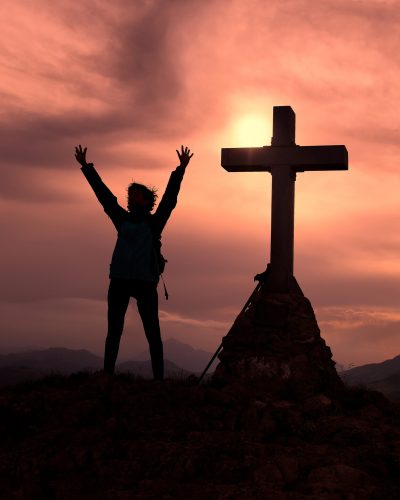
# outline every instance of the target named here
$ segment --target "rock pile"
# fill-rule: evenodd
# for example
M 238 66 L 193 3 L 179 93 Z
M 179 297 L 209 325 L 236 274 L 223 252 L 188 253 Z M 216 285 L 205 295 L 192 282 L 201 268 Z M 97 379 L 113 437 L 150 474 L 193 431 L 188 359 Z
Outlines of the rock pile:
M 344 389 L 343 383 L 337 374 L 331 351 L 322 338 L 310 301 L 299 293 L 272 293 L 261 285 L 255 291 L 249 303 L 237 318 L 228 334 L 223 340 L 223 349 L 219 356 L 220 362 L 214 374 L 214 381 L 222 384 L 243 383 L 263 394 L 279 400 L 285 398 L 300 400 L 315 395 L 331 397 L 339 395 Z

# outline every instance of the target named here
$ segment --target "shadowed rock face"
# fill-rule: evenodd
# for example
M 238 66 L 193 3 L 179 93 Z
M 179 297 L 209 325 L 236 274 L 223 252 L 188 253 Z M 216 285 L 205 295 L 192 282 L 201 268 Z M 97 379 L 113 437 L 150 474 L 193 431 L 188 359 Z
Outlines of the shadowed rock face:
M 378 393 L 358 389 L 344 392 L 341 400 L 331 401 L 326 396 L 314 395 L 302 402 L 279 399 L 255 399 L 246 385 L 217 387 L 213 384 L 194 385 L 186 381 L 167 380 L 163 383 L 137 379 L 127 375 L 118 375 L 109 380 L 102 373 L 73 375 L 69 377 L 56 376 L 22 385 L 0 389 L 0 497 L 6 499 L 114 500 L 119 499 L 177 499 L 181 500 L 228 499 L 305 499 L 400 499 L 400 417 L 398 407 L 391 405 Z
M 271 293 L 261 288 L 250 304 L 237 318 L 229 333 L 223 340 L 223 349 L 219 356 L 220 360 L 214 375 L 214 380 L 222 384 L 242 382 L 260 390 L 267 395 L 277 398 L 288 397 L 304 399 L 314 394 L 338 395 L 343 389 L 343 384 L 336 371 L 331 351 L 322 338 L 310 301 L 300 294 L 281 294 Z

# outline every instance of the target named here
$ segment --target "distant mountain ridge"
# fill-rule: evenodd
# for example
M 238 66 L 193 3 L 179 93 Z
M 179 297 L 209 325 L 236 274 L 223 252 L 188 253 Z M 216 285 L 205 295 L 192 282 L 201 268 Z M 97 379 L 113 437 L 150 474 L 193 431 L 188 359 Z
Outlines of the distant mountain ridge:
M 360 366 L 349 369 L 342 372 L 343 377 L 350 383 L 369 383 L 386 378 L 400 371 L 400 354 L 392 359 L 386 360 L 380 363 L 373 363 Z
M 82 349 L 78 350 L 74 350 L 61 347 L 55 347 L 42 350 L 35 350 L 23 352 L 0 355 L 0 369 L 12 366 L 22 366 L 33 369 L 46 370 L 55 370 L 62 373 L 68 373 L 85 369 L 90 370 L 99 370 L 102 366 L 102 359 L 89 351 Z
M 349 385 L 364 385 L 371 389 L 377 390 L 381 392 L 391 399 L 396 400 L 400 400 L 400 355 L 399 355 L 391 359 L 378 363 L 367 364 L 343 371 L 339 373 L 342 379 Z
M 65 375 L 81 371 L 97 371 L 103 368 L 103 359 L 87 350 L 74 350 L 61 347 L 52 348 L 0 355 L 0 386 L 9 385 L 24 381 L 37 379 L 49 373 L 58 373 Z M 193 373 L 197 373 L 203 370 L 211 356 L 208 352 L 195 349 L 174 339 L 168 339 L 164 342 L 165 364 L 165 373 L 167 377 L 185 377 Z M 144 352 L 134 357 L 138 359 L 117 363 L 116 371 L 129 372 L 147 378 L 152 377 L 152 370 L 148 352 Z
M 171 361 L 191 373 L 201 373 L 207 365 L 213 355 L 210 352 L 194 348 L 191 345 L 183 343 L 173 338 L 170 338 L 163 341 L 164 353 L 165 358 Z M 149 359 L 148 351 L 144 351 L 137 356 L 135 356 L 135 360 L 141 361 Z
M 55 347 L 42 350 L 32 350 L 23 352 L 0 355 L 0 386 L 9 385 L 39 378 L 46 374 L 56 372 L 65 375 L 81 371 L 97 371 L 102 369 L 103 359 L 87 350 L 74 350 L 61 347 Z M 381 392 L 391 399 L 400 401 L 400 354 L 392 359 L 381 362 L 359 366 L 338 373 L 349 386 L 362 385 Z M 167 339 L 164 343 L 165 365 L 166 377 L 185 377 L 193 373 L 201 373 L 211 358 L 212 354 L 206 351 L 199 350 L 173 339 Z M 151 364 L 148 352 L 145 351 L 136 356 L 134 360 L 130 360 L 117 364 L 117 371 L 129 372 L 142 377 L 148 378 L 152 376 Z
M 0 386 L 9 385 L 30 380 L 34 380 L 50 373 L 58 373 L 65 375 L 80 371 L 96 371 L 101 369 L 102 365 L 102 359 L 87 350 L 73 350 L 61 347 L 55 347 L 42 350 L 32 350 L 24 352 L 15 353 L 0 355 Z

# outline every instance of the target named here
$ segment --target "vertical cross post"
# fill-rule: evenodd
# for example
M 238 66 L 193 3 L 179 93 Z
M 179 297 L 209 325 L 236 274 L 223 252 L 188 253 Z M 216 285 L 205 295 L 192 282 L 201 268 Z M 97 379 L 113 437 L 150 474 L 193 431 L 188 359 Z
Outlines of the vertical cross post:
M 294 260 L 294 224 L 295 190 L 296 170 L 290 165 L 271 166 L 272 182 L 271 231 L 270 261 L 268 285 L 275 291 L 287 291 L 289 287 L 289 282 L 293 276 Z M 276 147 L 295 146 L 295 114 L 290 106 L 280 106 L 273 109 L 273 135 L 271 144 Z

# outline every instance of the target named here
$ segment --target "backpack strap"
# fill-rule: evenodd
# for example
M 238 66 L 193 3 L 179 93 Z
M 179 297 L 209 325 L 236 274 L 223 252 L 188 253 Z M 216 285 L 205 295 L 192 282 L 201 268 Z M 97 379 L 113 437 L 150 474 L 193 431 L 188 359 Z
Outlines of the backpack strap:
M 163 283 L 165 297 L 167 301 L 168 300 L 169 296 L 164 280 L 163 276 L 161 273 L 160 277 Z

